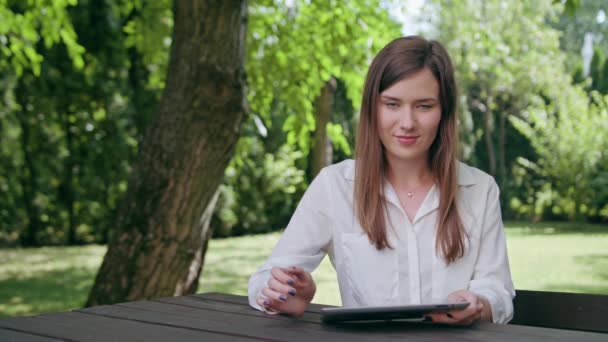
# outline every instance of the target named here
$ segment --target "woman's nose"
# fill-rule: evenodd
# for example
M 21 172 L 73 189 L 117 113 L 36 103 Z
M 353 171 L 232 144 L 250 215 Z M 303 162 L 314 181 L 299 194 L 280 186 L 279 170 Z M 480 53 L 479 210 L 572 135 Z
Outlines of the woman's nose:
M 402 128 L 406 130 L 412 129 L 415 125 L 415 121 L 414 114 L 411 108 L 407 107 L 403 107 L 403 108 L 399 116 L 399 124 L 400 128 Z

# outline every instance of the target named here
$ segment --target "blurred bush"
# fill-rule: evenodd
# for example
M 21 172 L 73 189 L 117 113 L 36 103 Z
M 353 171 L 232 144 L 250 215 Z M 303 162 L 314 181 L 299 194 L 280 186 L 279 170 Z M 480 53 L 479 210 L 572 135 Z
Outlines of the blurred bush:
M 302 152 L 296 151 L 294 146 L 286 145 L 281 146 L 274 154 L 265 151 L 261 138 L 253 136 L 241 138 L 237 147 L 237 155 L 226 170 L 224 183 L 220 189 L 220 198 L 212 222 L 214 230 L 214 237 L 224 237 L 267 232 L 280 229 L 285 227 L 307 185 L 305 172 L 296 167 L 297 160 L 302 158 Z

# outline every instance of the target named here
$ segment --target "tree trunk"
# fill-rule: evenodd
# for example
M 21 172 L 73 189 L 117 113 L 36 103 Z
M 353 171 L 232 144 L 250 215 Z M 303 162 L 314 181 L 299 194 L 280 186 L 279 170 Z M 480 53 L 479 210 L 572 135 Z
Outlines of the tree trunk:
M 506 189 L 506 179 L 507 175 L 506 162 L 506 124 L 508 114 L 503 110 L 499 115 L 499 125 L 498 148 L 498 182 L 502 194 Z
M 337 80 L 332 76 L 324 85 L 319 96 L 316 100 L 315 107 L 315 125 L 316 127 L 313 140 L 314 144 L 312 152 L 312 178 L 314 178 L 321 170 L 324 167 L 331 164 L 331 153 L 329 153 L 331 146 L 328 139 L 326 127 L 329 121 L 331 116 L 334 98 L 337 86 Z
M 37 235 L 41 225 L 39 209 L 34 200 L 37 192 L 38 173 L 30 149 L 30 128 L 26 113 L 23 110 L 17 113 L 17 118 L 19 122 L 21 130 L 21 134 L 22 152 L 24 157 L 25 171 L 19 177 L 22 188 L 22 196 L 23 202 L 28 218 L 28 222 L 26 228 L 20 235 L 20 244 L 23 246 L 38 246 Z M 21 107 L 25 108 L 24 102 L 21 102 Z
M 73 140 L 74 138 L 72 130 L 72 125 L 69 118 L 69 111 L 63 115 L 64 122 L 63 122 L 66 139 L 66 147 L 68 154 L 64 163 L 64 178 L 60 187 L 60 201 L 63 203 L 68 214 L 67 241 L 66 240 L 67 245 L 75 245 L 77 242 L 75 217 L 74 208 L 74 173 L 74 153 L 75 155 Z M 64 108 L 68 108 L 67 104 Z
M 496 158 L 494 149 L 493 134 L 493 116 L 492 105 L 490 100 L 488 100 L 486 109 L 484 113 L 484 139 L 486 147 L 488 162 L 488 171 L 492 176 L 496 176 Z
M 245 37 L 247 10 L 246 0 L 216 1 L 206 0 L 180 0 L 174 2 L 174 21 L 173 40 L 166 84 L 159 108 L 159 115 L 151 124 L 144 139 L 129 182 L 128 193 L 117 214 L 115 232 L 111 238 L 108 250 L 88 299 L 88 306 L 164 296 L 189 294 L 195 291 L 204 258 L 204 247 L 211 234 L 209 224 L 215 202 L 216 192 L 223 178 L 224 170 L 233 154 L 241 122 L 246 110 L 244 62 Z

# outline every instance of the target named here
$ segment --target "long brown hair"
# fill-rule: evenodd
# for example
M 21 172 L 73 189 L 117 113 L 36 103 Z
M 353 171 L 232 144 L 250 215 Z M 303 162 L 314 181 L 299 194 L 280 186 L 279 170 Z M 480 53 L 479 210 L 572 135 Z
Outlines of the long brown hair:
M 439 190 L 440 197 L 437 224 L 436 251 L 448 263 L 452 263 L 464 255 L 466 234 L 456 206 L 456 195 L 458 190 L 457 171 L 457 151 L 458 145 L 457 122 L 457 91 L 452 63 L 447 52 L 439 42 L 416 36 L 411 36 L 396 39 L 383 48 L 370 65 L 364 86 L 356 148 L 356 170 L 354 196 L 356 215 L 362 227 L 378 250 L 391 247 L 388 241 L 385 218 L 386 207 L 383 190 L 384 181 L 388 170 L 388 162 L 378 132 L 377 107 L 380 93 L 395 83 L 425 68 L 429 69 L 439 83 L 439 94 L 442 113 L 436 138 L 430 147 L 428 163 Z

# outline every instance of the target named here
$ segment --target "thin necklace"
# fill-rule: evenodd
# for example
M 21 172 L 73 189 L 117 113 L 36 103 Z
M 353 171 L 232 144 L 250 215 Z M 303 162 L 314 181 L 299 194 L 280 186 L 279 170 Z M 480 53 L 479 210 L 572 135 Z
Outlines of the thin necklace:
M 429 184 L 424 184 L 424 181 L 423 183 L 409 190 L 408 190 L 406 194 L 408 198 L 412 198 L 413 196 L 414 191 L 419 190 L 417 189 L 425 187 Z
M 427 183 L 426 185 L 424 180 L 422 183 L 415 187 L 408 190 L 407 190 L 406 194 L 408 198 L 412 198 L 414 194 L 415 191 L 422 187 L 424 187 L 428 185 Z

